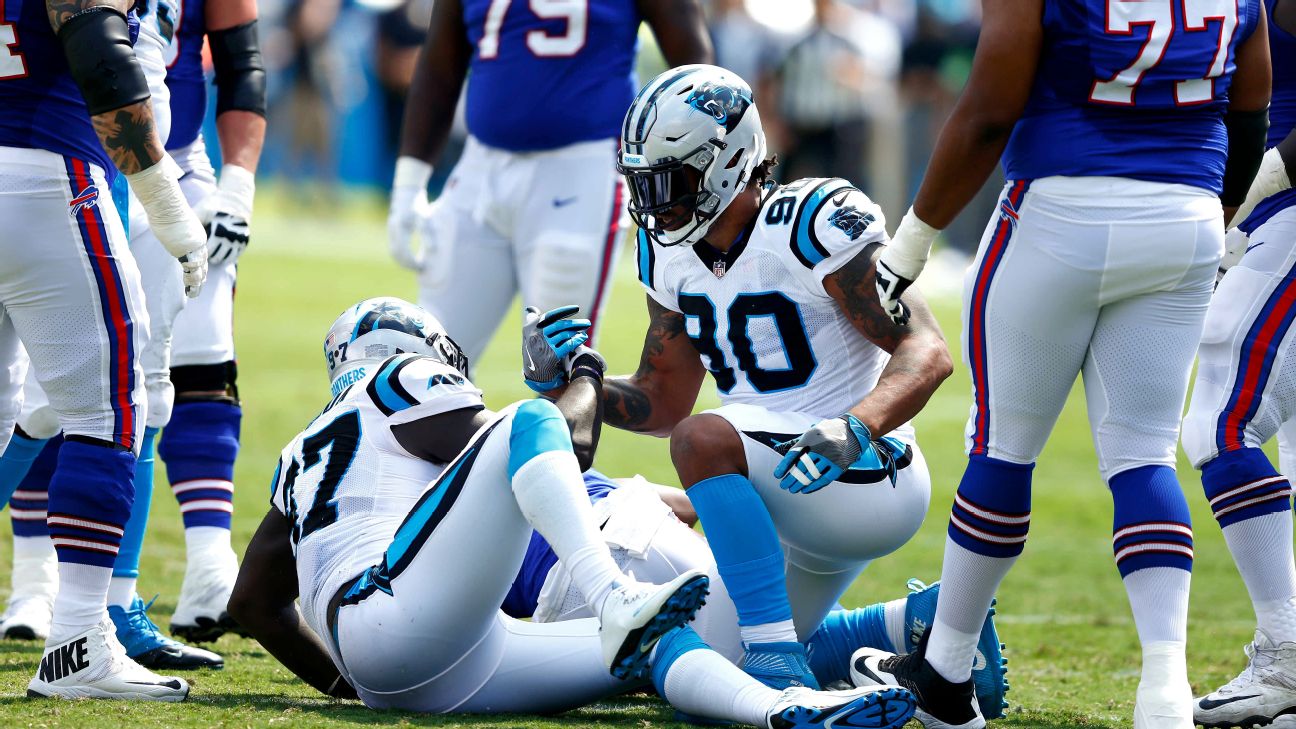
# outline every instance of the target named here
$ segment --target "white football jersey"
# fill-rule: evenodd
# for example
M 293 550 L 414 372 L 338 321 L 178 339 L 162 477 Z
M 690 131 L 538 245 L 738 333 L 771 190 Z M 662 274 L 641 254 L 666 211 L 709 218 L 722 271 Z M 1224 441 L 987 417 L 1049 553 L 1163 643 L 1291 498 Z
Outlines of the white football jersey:
M 283 449 L 272 485 L 271 503 L 293 523 L 292 536 L 303 616 L 319 636 L 328 636 L 326 613 L 329 601 L 342 585 L 381 560 L 400 524 L 427 487 L 439 476 L 444 467 L 407 453 L 391 432 L 392 426 L 459 409 L 483 406 L 481 391 L 452 367 L 425 355 L 402 354 L 386 359 L 368 375 L 343 391 Z
M 812 178 L 766 189 L 758 216 L 730 250 L 723 254 L 706 245 L 663 247 L 653 244 L 641 230 L 637 241 L 638 278 L 656 302 L 686 316 L 686 332 L 714 380 L 723 404 L 748 403 L 775 411 L 807 413 L 823 418 L 839 416 L 858 403 L 873 387 L 890 356 L 861 335 L 824 288 L 823 279 L 852 260 L 870 244 L 886 242 L 883 213 L 875 203 L 848 182 L 838 178 Z

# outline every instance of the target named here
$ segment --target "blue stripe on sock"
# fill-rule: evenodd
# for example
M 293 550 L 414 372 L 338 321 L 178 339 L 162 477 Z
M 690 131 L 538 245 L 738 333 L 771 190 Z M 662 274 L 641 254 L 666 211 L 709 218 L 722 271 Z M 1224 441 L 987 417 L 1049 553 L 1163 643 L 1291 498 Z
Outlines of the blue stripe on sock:
M 993 558 L 1009 558 L 1018 556 L 1023 550 L 1029 529 L 1033 464 L 1019 464 L 980 455 L 972 455 L 959 486 L 947 533 L 951 540 L 974 553 Z
M 689 651 L 709 648 L 692 628 L 686 626 L 672 630 L 660 639 L 655 649 L 653 657 L 651 674 L 653 683 L 660 695 L 665 696 L 665 681 L 671 667 L 680 657 Z
M 1237 450 L 1221 452 L 1219 456 L 1204 465 L 1202 469 L 1203 488 L 1217 522 L 1224 527 L 1253 518 L 1291 510 L 1291 484 L 1276 471 L 1266 455 L 1260 449 L 1247 447 Z
M 1191 520 L 1187 504 L 1173 468 L 1162 465 L 1149 465 L 1121 472 L 1110 478 L 1109 485 L 1114 498 L 1113 549 L 1122 578 L 1137 570 L 1153 567 L 1172 567 L 1191 572 L 1193 561 L 1192 551 Z
M 509 439 L 510 447 L 508 470 L 511 479 L 523 465 L 537 456 L 550 451 L 561 451 L 572 452 L 572 444 L 567 424 L 561 413 L 553 403 L 542 399 L 533 399 L 520 404 L 514 413 Z

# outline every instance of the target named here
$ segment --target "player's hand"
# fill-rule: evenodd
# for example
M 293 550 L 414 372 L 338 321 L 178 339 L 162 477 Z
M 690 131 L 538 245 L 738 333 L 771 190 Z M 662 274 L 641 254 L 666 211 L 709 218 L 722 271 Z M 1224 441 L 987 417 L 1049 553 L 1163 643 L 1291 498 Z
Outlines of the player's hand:
M 542 315 L 535 307 L 527 307 L 524 311 L 522 340 L 523 356 L 523 373 L 526 384 L 534 391 L 543 393 L 557 388 L 565 384 L 571 367 L 569 356 L 576 352 L 588 339 L 588 332 L 591 322 L 587 319 L 570 319 L 580 308 L 572 305 L 554 309 Z
M 207 230 L 208 261 L 210 265 L 221 265 L 234 262 L 246 249 L 250 241 L 250 227 L 255 187 L 254 175 L 250 171 L 235 165 L 225 165 L 222 170 L 216 191 L 210 195 L 195 207 L 195 212 Z
M 900 273 L 892 267 L 896 264 L 887 260 L 889 247 L 882 252 L 876 264 L 875 285 L 880 303 L 884 311 L 895 324 L 903 326 L 908 322 L 910 312 L 907 306 L 899 299 L 905 290 L 914 282 L 921 271 L 921 267 L 907 276 Z
M 427 185 L 432 172 L 432 166 L 413 157 L 403 156 L 397 160 L 391 195 L 387 226 L 389 249 L 394 260 L 401 266 L 417 271 L 423 267 L 422 239 L 414 235 L 430 211 L 427 196 Z
M 881 307 L 894 323 L 902 326 L 907 323 L 910 313 L 908 308 L 900 299 L 903 294 L 918 278 L 925 266 L 933 242 L 939 231 L 921 220 L 911 207 L 902 220 L 893 238 L 883 250 L 876 262 L 875 285 Z
M 793 493 L 812 493 L 839 479 L 847 470 L 856 469 L 883 472 L 894 487 L 897 476 L 897 461 L 904 452 L 904 445 L 890 438 L 874 439 L 868 428 L 853 415 L 846 414 L 837 418 L 821 420 L 795 440 L 779 444 L 778 450 L 786 455 L 776 467 L 773 475 L 780 480 L 780 487 Z
M 207 275 L 207 236 L 200 221 L 185 199 L 178 184 L 182 171 L 170 156 L 166 155 L 158 163 L 136 173 L 126 176 L 128 183 L 145 210 L 152 231 L 168 252 L 180 261 L 186 297 L 193 298 L 197 296 Z
M 436 211 L 441 202 L 439 199 L 426 206 L 416 232 L 415 253 L 421 273 L 420 280 L 422 286 L 434 290 L 439 289 L 445 282 L 450 270 L 452 251 L 452 238 L 444 229 L 446 218 Z

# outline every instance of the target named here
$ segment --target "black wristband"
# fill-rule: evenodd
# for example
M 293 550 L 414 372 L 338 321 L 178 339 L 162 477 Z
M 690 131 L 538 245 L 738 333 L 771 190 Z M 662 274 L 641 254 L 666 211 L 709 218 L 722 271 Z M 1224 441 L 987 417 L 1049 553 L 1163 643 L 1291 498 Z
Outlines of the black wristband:
M 1267 108 L 1255 111 L 1227 111 L 1224 120 L 1228 135 L 1228 154 L 1223 179 L 1223 186 L 1220 198 L 1224 207 L 1238 207 L 1245 201 L 1247 193 L 1261 164 L 1264 152 L 1269 122 Z
M 576 377 L 584 376 L 592 378 L 602 382 L 604 375 L 603 369 L 595 365 L 582 363 L 573 366 L 570 374 L 569 379 L 574 381 Z
M 93 116 L 148 100 L 151 96 L 147 82 L 134 53 L 126 17 L 115 9 L 105 6 L 94 6 L 75 14 L 62 25 L 57 34 L 64 51 L 71 75 L 82 93 L 88 112 Z
M 264 117 L 266 113 L 266 76 L 261 56 L 257 30 L 256 19 L 240 25 L 208 33 L 217 90 L 216 112 L 218 116 L 226 111 L 237 110 L 248 111 Z

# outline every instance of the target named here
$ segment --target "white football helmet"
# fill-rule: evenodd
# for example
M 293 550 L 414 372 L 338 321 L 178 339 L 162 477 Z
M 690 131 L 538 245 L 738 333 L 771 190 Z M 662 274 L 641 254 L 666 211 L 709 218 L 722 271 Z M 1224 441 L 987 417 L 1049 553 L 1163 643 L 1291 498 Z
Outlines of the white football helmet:
M 395 297 L 379 297 L 365 300 L 346 310 L 335 320 L 325 339 L 324 348 L 328 372 L 334 395 L 366 374 L 368 369 L 395 354 L 412 353 L 430 356 L 456 368 L 467 377 L 468 360 L 459 347 L 448 335 L 437 319 L 421 307 Z
M 703 238 L 717 217 L 750 183 L 754 169 L 765 159 L 766 140 L 750 86 L 734 72 L 716 66 L 699 64 L 670 69 L 653 79 L 639 92 L 624 120 L 617 170 L 626 177 L 631 197 L 629 212 L 635 223 L 660 245 L 692 245 Z M 667 229 L 660 218 L 667 213 L 671 230 Z

